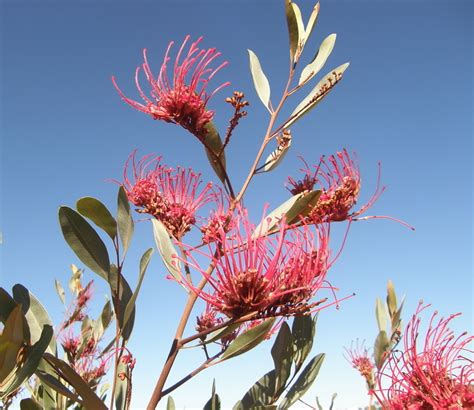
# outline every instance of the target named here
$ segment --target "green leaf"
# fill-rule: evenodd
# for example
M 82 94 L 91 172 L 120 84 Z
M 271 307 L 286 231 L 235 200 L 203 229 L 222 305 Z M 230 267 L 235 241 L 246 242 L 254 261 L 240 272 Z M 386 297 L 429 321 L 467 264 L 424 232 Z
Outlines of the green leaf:
M 246 393 L 243 397 L 233 408 L 233 410 L 245 410 L 255 408 L 263 408 L 260 406 L 270 405 L 275 401 L 274 396 L 276 391 L 275 386 L 275 370 L 271 370 L 258 380 Z
M 167 269 L 174 278 L 179 282 L 181 281 L 181 268 L 179 260 L 176 256 L 179 255 L 178 254 L 171 240 L 168 232 L 162 222 L 156 219 L 152 219 L 153 229 L 155 241 L 159 252 L 165 265 Z
M 286 409 L 288 408 L 304 395 L 311 386 L 315 380 L 318 374 L 325 357 L 325 354 L 319 354 L 313 358 L 304 369 L 296 381 L 291 387 L 288 392 L 285 398 L 279 407 L 281 409 Z
M 204 407 L 203 410 L 220 410 L 221 408 L 221 402 L 219 396 L 216 394 L 215 389 L 215 379 L 213 382 L 212 388 L 211 397 Z
M 126 410 L 127 406 L 127 397 L 128 379 L 121 380 L 120 378 L 117 378 L 116 384 L 115 397 L 115 410 Z M 117 374 L 123 373 L 127 374 L 127 368 L 125 364 L 120 361 L 117 370 Z
M 45 360 L 53 367 L 56 373 L 75 389 L 75 390 L 82 398 L 84 407 L 96 410 L 108 410 L 105 405 L 89 386 L 72 367 L 62 360 L 46 352 L 44 355 Z
M 93 336 L 95 340 L 100 340 L 103 336 L 105 331 L 111 323 L 112 318 L 114 314 L 112 308 L 111 302 L 108 299 L 104 305 L 101 314 L 100 318 L 94 321 L 93 330 Z
M 24 329 L 27 325 L 20 306 L 13 309 L 7 319 L 0 335 L 0 386 L 2 386 L 7 377 L 18 364 L 18 355 L 25 341 L 25 333 Z
M 294 346 L 294 359 L 296 367 L 296 371 L 298 371 L 309 354 L 312 348 L 313 342 L 315 336 L 316 330 L 317 315 L 315 315 L 313 319 L 309 315 L 295 316 L 292 326 L 292 334 Z
M 28 326 L 30 330 L 32 344 L 36 343 L 40 338 L 43 331 L 44 325 L 48 325 L 52 327 L 53 323 L 48 313 L 44 307 L 34 295 L 26 288 L 20 284 L 16 284 L 12 290 L 13 296 L 16 302 L 22 305 L 22 310 L 28 323 Z M 52 354 L 56 354 L 56 342 L 55 338 L 52 338 L 48 347 L 47 351 Z
M 258 58 L 254 52 L 250 49 L 248 50 L 250 63 L 250 68 L 254 84 L 256 91 L 260 99 L 269 111 L 271 114 L 272 112 L 270 101 L 270 85 L 268 80 L 263 71 L 260 63 Z
M 275 385 L 275 393 L 283 390 L 291 372 L 293 352 L 293 343 L 291 331 L 287 323 L 283 322 L 273 346 L 271 350 L 271 354 L 274 362 L 276 378 Z
M 225 153 L 222 149 L 223 145 L 220 135 L 213 122 L 209 122 L 204 126 L 207 132 L 204 138 L 204 143 L 207 157 L 214 171 L 221 181 L 225 184 L 225 178 L 226 162 Z
M 168 396 L 167 404 L 167 408 L 165 409 L 170 410 L 175 410 L 175 404 L 173 398 L 170 396 Z
M 309 39 L 310 36 L 316 24 L 319 13 L 320 7 L 319 1 L 314 7 L 311 14 L 307 25 L 305 31 L 305 40 Z
M 91 197 L 83 197 L 77 201 L 76 206 L 77 209 L 80 214 L 94 222 L 97 226 L 101 228 L 113 239 L 116 237 L 117 231 L 117 223 L 105 205 L 100 201 L 95 198 Z
M 307 81 L 315 76 L 322 69 L 333 50 L 336 40 L 337 35 L 334 33 L 331 34 L 323 40 L 317 53 L 313 59 L 303 70 L 300 76 L 299 85 Z
M 125 255 L 128 249 L 133 235 L 134 229 L 134 224 L 133 219 L 131 215 L 129 201 L 125 190 L 123 186 L 120 186 L 117 199 L 118 203 L 118 209 L 117 220 L 118 230 L 123 248 L 123 255 Z
M 404 297 L 398 309 L 392 317 L 391 326 L 392 333 L 400 329 L 401 325 L 401 315 L 404 303 Z
M 0 391 L 0 398 L 11 393 L 17 389 L 26 380 L 30 378 L 38 367 L 41 359 L 47 348 L 53 336 L 53 329 L 50 325 L 45 325 L 40 338 L 37 342 L 26 350 L 27 357 L 21 367 L 16 371 L 13 380 L 8 385 L 5 391 Z
M 65 291 L 60 282 L 61 281 L 59 281 L 55 279 L 55 286 L 58 296 L 63 304 L 64 306 L 66 301 L 65 298 Z
M 231 323 L 231 324 L 208 335 L 206 339 L 203 343 L 204 344 L 208 344 L 214 342 L 223 338 L 223 337 L 228 335 L 240 327 L 241 325 L 240 323 L 234 324 L 236 323 Z
M 375 341 L 374 346 L 374 357 L 376 366 L 378 370 L 380 370 L 385 360 L 387 354 L 389 350 L 390 343 L 386 332 L 382 330 L 379 333 Z
M 275 168 L 279 165 L 286 155 L 291 145 L 291 140 L 289 140 L 287 144 L 283 147 L 278 146 L 266 159 L 265 161 L 265 165 L 263 169 L 264 172 L 268 172 L 274 169 Z
M 38 377 L 43 385 L 45 385 L 49 387 L 58 393 L 81 404 L 83 403 L 79 396 L 74 393 L 67 388 L 59 379 L 53 376 L 53 375 L 42 370 L 36 369 L 35 373 Z
M 275 318 L 270 318 L 240 335 L 231 343 L 222 356 L 222 360 L 226 360 L 232 357 L 235 357 L 246 352 L 250 350 L 256 346 L 266 338 L 272 327 L 275 321 Z
M 385 306 L 384 305 L 380 298 L 376 298 L 376 317 L 378 325 L 379 331 L 387 330 L 386 329 L 387 323 Z
M 5 323 L 8 318 L 13 310 L 17 305 L 14 300 L 8 293 L 5 289 L 0 287 L 0 322 Z
M 317 190 L 306 193 L 301 193 L 293 196 L 267 215 L 264 219 L 254 230 L 254 237 L 263 236 L 271 232 L 278 227 L 277 226 L 282 217 L 286 215 L 286 220 L 288 224 L 296 223 L 302 217 L 308 215 L 312 208 L 317 204 L 321 191 Z
M 397 299 L 394 287 L 393 282 L 389 280 L 388 282 L 387 289 L 387 298 L 386 300 L 389 311 L 389 314 L 392 319 L 394 315 L 397 310 Z
M 283 126 L 287 128 L 300 119 L 319 104 L 334 86 L 342 79 L 342 75 L 348 67 L 350 63 L 346 63 L 334 69 L 320 80 L 314 88 L 300 103 L 294 110 L 290 116 L 290 119 Z
M 129 301 L 125 309 L 124 317 L 123 321 L 125 326 L 126 325 L 131 315 L 131 314 L 135 307 L 135 302 L 138 296 L 146 270 L 149 264 L 152 255 L 154 251 L 151 247 L 143 255 L 140 261 L 139 276 L 138 284 Z
M 68 207 L 62 206 L 59 210 L 59 220 L 64 238 L 80 260 L 93 271 L 102 277 L 107 280 L 110 268 L 110 262 L 106 247 L 96 232 L 91 226 L 79 213 Z
M 133 330 L 135 318 L 135 307 L 134 305 L 126 324 L 124 320 L 124 314 L 127 306 L 132 297 L 133 293 L 130 286 L 121 273 L 120 275 L 119 294 L 117 295 L 118 272 L 115 265 L 111 265 L 111 271 L 109 283 L 112 292 L 115 311 L 119 323 L 119 327 L 121 330 L 123 339 L 128 340 Z
M 298 24 L 294 8 L 293 9 L 291 0 L 285 0 L 285 10 L 288 29 L 289 36 L 290 50 L 290 55 L 291 61 L 293 61 L 296 53 L 299 41 Z
M 42 410 L 43 408 L 37 401 L 32 398 L 28 398 L 26 399 L 22 399 L 20 402 L 20 409 L 23 410 Z

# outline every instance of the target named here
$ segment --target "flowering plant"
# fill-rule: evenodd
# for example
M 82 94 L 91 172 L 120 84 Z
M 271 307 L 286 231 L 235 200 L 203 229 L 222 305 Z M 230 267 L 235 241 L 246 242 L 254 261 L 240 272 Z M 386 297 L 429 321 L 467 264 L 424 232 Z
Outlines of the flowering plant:
M 94 282 L 82 285 L 82 270 L 74 266 L 70 286 L 73 299 L 60 324 L 56 328 L 41 302 L 23 286 L 17 284 L 10 293 L 1 288 L 0 397 L 6 409 L 21 395 L 20 408 L 42 408 L 131 409 L 136 358 L 129 346 L 135 323 L 139 318 L 136 302 L 155 248 L 146 249 L 139 262 L 137 283 L 133 285 L 125 263 L 135 229 L 134 211 L 150 225 L 167 277 L 182 287 L 187 298 L 165 361 L 157 375 L 155 387 L 149 398 L 148 410 L 167 400 L 167 409 L 175 408 L 171 393 L 203 371 L 249 351 L 266 340 L 273 339 L 271 352 L 274 368 L 263 375 L 235 405 L 236 409 L 276 408 L 285 409 L 300 401 L 316 379 L 326 356 L 322 353 L 310 357 L 319 312 L 352 296 L 346 289 L 340 298 L 330 270 L 342 252 L 352 222 L 372 218 L 393 218 L 385 216 L 361 216 L 378 200 L 384 189 L 380 184 L 380 172 L 375 192 L 367 203 L 357 208 L 362 182 L 357 156 L 345 148 L 310 166 L 304 159 L 303 178 L 289 177 L 286 184 L 291 197 L 272 210 L 263 205 L 260 217 L 254 218 L 244 200 L 249 186 L 258 175 L 271 172 L 282 164 L 293 143 L 292 127 L 320 103 L 341 80 L 350 63 L 342 64 L 321 77 L 286 117 L 283 108 L 318 76 L 334 49 L 336 34 L 324 38 L 315 57 L 300 70 L 302 56 L 321 10 L 318 2 L 305 23 L 296 2 L 284 1 L 289 35 L 289 68 L 287 82 L 279 99 L 272 98 L 270 83 L 255 52 L 249 50 L 250 71 L 257 95 L 269 113 L 267 127 L 244 181 L 238 189 L 225 159 L 231 154 L 231 142 L 250 105 L 243 92 L 235 91 L 224 100 L 233 111 L 225 132 L 220 134 L 209 102 L 230 85 L 228 81 L 212 86 L 227 64 L 215 48 L 203 48 L 204 39 L 187 36 L 177 50 L 170 42 L 159 70 L 155 73 L 144 49 L 143 62 L 135 71 L 135 84 L 140 102 L 125 95 L 121 87 L 125 80 L 112 77 L 113 84 L 123 102 L 153 119 L 178 125 L 198 139 L 218 182 L 203 182 L 202 174 L 186 167 L 169 167 L 161 157 L 150 153 L 139 158 L 135 149 L 125 161 L 122 179 L 114 181 L 119 185 L 116 213 L 94 197 L 81 197 L 74 207 L 60 206 L 58 217 L 62 235 L 81 263 L 106 283 L 111 293 L 96 320 L 88 313 Z M 400 356 L 396 350 L 401 334 L 401 311 L 389 286 L 388 306 L 391 323 L 391 335 L 381 327 L 375 346 L 374 361 L 363 347 L 348 351 L 349 358 L 365 379 L 370 393 L 384 406 L 472 406 L 472 362 L 457 366 L 472 339 L 466 335 L 453 342 L 444 320 L 428 335 L 424 354 L 416 355 L 416 335 L 405 341 L 405 352 Z M 194 346 L 204 354 L 202 363 L 171 383 L 170 376 L 177 357 Z M 343 223 L 347 225 L 343 245 L 333 249 L 332 226 Z M 204 409 L 220 409 L 220 399 L 213 385 L 211 398 Z M 444 381 L 441 391 L 429 392 L 429 386 L 436 380 Z M 110 325 L 115 328 L 110 343 L 103 343 Z M 55 286 L 64 304 L 65 291 L 58 281 Z M 198 244 L 189 241 L 192 232 L 200 237 Z M 199 300 L 205 305 L 202 312 L 194 312 Z M 405 333 L 418 327 L 415 318 Z M 192 323 L 193 312 L 198 316 Z

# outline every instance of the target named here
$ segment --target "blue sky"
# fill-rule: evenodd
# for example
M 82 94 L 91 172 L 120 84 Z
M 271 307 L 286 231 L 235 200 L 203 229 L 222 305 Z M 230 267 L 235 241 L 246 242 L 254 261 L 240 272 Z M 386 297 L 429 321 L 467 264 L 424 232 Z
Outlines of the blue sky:
M 324 37 L 335 31 L 338 35 L 336 46 L 322 73 L 347 61 L 352 62 L 343 80 L 318 108 L 293 127 L 293 146 L 284 163 L 272 173 L 257 177 L 248 192 L 246 201 L 258 216 L 264 202 L 274 207 L 288 198 L 282 182 L 300 167 L 297 156 L 303 154 L 311 163 L 344 147 L 359 154 L 363 184 L 360 204 L 372 196 L 377 174 L 377 162 L 382 161 L 382 182 L 388 188 L 369 214 L 395 216 L 417 227 L 414 233 L 393 222 L 381 220 L 355 223 L 343 254 L 330 273 L 331 282 L 341 289 L 341 296 L 355 292 L 357 296 L 343 303 L 341 310 L 329 309 L 321 313 L 314 351 L 328 354 L 319 378 L 307 397 L 310 402 L 318 394 L 327 404 L 333 392 L 338 392 L 337 408 L 366 404 L 364 383 L 342 358 L 343 347 L 356 338 L 375 339 L 374 299 L 384 295 L 387 280 L 392 278 L 399 293 L 407 296 L 405 319 L 413 312 L 420 297 L 444 314 L 461 311 L 465 314 L 457 322 L 458 330 L 472 329 L 472 6 L 470 1 L 323 1 L 318 24 L 307 47 L 306 58 L 310 59 Z M 1 284 L 9 290 L 14 283 L 21 282 L 42 300 L 57 323 L 61 318 L 61 307 L 53 286 L 55 277 L 67 283 L 70 263 L 81 264 L 64 243 L 57 221 L 57 208 L 63 204 L 71 206 L 82 196 L 95 196 L 114 208 L 116 187 L 105 180 L 120 177 L 124 162 L 131 151 L 162 154 L 168 164 L 190 166 L 203 173 L 203 180 L 216 180 L 196 140 L 179 127 L 155 121 L 121 102 L 109 79 L 113 73 L 127 95 L 136 96 L 133 78 L 134 68 L 141 63 L 141 50 L 148 47 L 150 63 L 157 69 L 170 39 L 180 43 L 186 34 L 205 36 L 203 47 L 217 47 L 229 63 L 214 82 L 231 81 L 232 85 L 211 101 L 219 129 L 224 130 L 231 112 L 222 100 L 234 90 L 243 91 L 250 102 L 249 113 L 235 133 L 227 154 L 230 171 L 238 187 L 243 181 L 267 125 L 268 115 L 254 92 L 247 61 L 247 47 L 256 52 L 271 83 L 274 97 L 282 91 L 287 76 L 288 42 L 282 2 L 270 1 L 179 1 L 65 2 L 7 1 L 2 3 L 2 92 L 1 229 L 4 243 L 1 247 Z M 139 316 L 130 346 L 138 359 L 135 374 L 133 408 L 144 408 L 167 352 L 184 296 L 178 285 L 165 280 L 162 265 L 156 256 L 148 271 L 138 305 Z M 214 377 L 225 407 L 230 406 L 272 365 L 269 342 L 248 355 L 204 372 L 173 395 L 178 406 L 201 407 L 208 397 Z M 153 242 L 150 224 L 139 223 L 128 261 L 130 283 L 135 284 L 139 257 Z M 176 379 L 201 359 L 198 352 L 184 352 L 178 360 L 170 379 Z M 97 301 L 102 302 L 106 289 L 97 277 L 96 286 Z M 305 96 L 304 90 L 288 103 L 287 114 Z M 300 0 L 303 15 L 307 18 L 314 3 Z

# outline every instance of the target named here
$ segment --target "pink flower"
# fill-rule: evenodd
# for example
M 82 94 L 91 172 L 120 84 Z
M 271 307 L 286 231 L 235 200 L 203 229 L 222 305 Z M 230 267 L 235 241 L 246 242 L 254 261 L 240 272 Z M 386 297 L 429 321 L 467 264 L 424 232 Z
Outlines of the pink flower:
M 129 199 L 134 205 L 138 207 L 137 212 L 149 214 L 161 221 L 172 235 L 178 239 L 182 238 L 196 222 L 196 213 L 198 209 L 215 198 L 215 194 L 211 190 L 212 184 L 208 183 L 202 190 L 199 189 L 201 184 L 200 174 L 195 173 L 190 169 L 179 168 L 175 169 L 159 164 L 160 157 L 145 156 L 136 164 L 135 159 L 136 150 L 130 156 L 125 165 L 123 185 Z M 128 177 L 130 161 L 132 166 L 132 180 Z
M 227 65 L 227 61 L 223 63 L 214 70 L 208 66 L 222 54 L 213 48 L 205 50 L 197 47 L 202 40 L 202 36 L 192 43 L 182 61 L 180 61 L 190 36 L 188 34 L 178 52 L 173 67 L 173 75 L 171 81 L 168 77 L 168 69 L 167 65 L 170 60 L 169 55 L 173 42 L 169 44 L 160 70 L 155 78 L 147 59 L 147 50 L 143 49 L 144 63 L 136 69 L 135 78 L 136 85 L 144 104 L 135 101 L 125 96 L 116 83 L 115 77 L 112 77 L 113 84 L 123 100 L 134 108 L 150 115 L 156 120 L 162 120 L 180 125 L 202 141 L 206 134 L 205 126 L 214 118 L 214 112 L 207 109 L 207 103 L 214 94 L 231 83 L 224 83 L 209 94 L 206 91 L 207 85 L 220 69 Z M 142 68 L 150 88 L 148 97 L 141 87 L 139 80 L 140 69 Z
M 474 408 L 474 366 L 472 358 L 472 351 L 468 347 L 474 339 L 465 332 L 457 337 L 448 327 L 449 323 L 460 314 L 454 314 L 436 321 L 437 311 L 433 314 L 422 345 L 418 346 L 421 319 L 419 314 L 430 305 L 423 305 L 421 301 L 418 308 L 406 328 L 403 339 L 403 351 L 393 351 L 388 358 L 384 366 L 377 376 L 377 385 L 376 396 L 386 409 L 441 409 Z
M 238 318 L 255 312 L 255 319 L 272 316 L 288 316 L 312 311 L 321 301 L 311 304 L 310 300 L 320 288 L 324 287 L 327 270 L 329 266 L 328 233 L 325 229 L 318 230 L 318 244 L 315 243 L 314 236 L 306 226 L 291 232 L 287 231 L 288 226 L 284 220 L 280 221 L 279 232 L 273 236 L 259 236 L 254 227 L 249 221 L 246 211 L 241 209 L 237 212 L 235 228 L 227 233 L 221 229 L 215 243 L 209 244 L 210 255 L 195 249 L 193 250 L 208 257 L 215 266 L 214 274 L 210 275 L 200 267 L 192 252 L 188 251 L 190 265 L 202 273 L 207 279 L 211 289 L 207 291 L 199 291 L 189 283 L 185 283 L 217 311 L 231 318 Z
M 369 356 L 368 351 L 362 342 L 361 346 L 357 340 L 356 346 L 351 345 L 350 349 L 345 348 L 346 352 L 348 355 L 347 359 L 351 364 L 360 374 L 366 381 L 369 392 L 372 392 L 374 385 L 374 369 L 375 367 L 373 362 Z
M 216 241 L 219 237 L 222 230 L 226 233 L 235 227 L 235 221 L 232 210 L 230 212 L 230 199 L 220 188 L 217 194 L 216 193 L 215 202 L 216 207 L 211 212 L 209 217 L 200 229 L 203 235 L 202 238 L 203 243 L 207 244 Z
M 322 185 L 321 190 L 322 192 L 317 204 L 311 211 L 307 219 L 316 225 L 325 222 L 352 220 L 357 216 L 363 213 L 372 206 L 384 190 L 384 188 L 380 188 L 378 183 L 375 192 L 370 200 L 357 211 L 351 211 L 357 202 L 361 185 L 361 180 L 359 168 L 355 161 L 350 156 L 345 148 L 342 152 L 338 152 L 326 159 L 322 157 L 313 174 L 305 162 L 306 168 L 302 170 L 305 173 L 303 179 L 297 181 L 290 177 L 288 179 L 289 189 L 291 193 L 296 194 L 311 190 L 318 183 Z

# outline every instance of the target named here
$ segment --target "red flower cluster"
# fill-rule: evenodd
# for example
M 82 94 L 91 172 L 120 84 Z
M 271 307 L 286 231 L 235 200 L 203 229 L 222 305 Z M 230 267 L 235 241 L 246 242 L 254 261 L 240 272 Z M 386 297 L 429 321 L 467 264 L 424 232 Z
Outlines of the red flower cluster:
M 280 221 L 279 232 L 274 236 L 259 236 L 250 222 L 246 211 L 239 209 L 235 218 L 235 226 L 229 233 L 222 229 L 216 233 L 216 241 L 209 245 L 210 255 L 191 248 L 187 252 L 191 265 L 207 278 L 211 289 L 207 291 L 199 291 L 189 283 L 184 283 L 216 310 L 231 318 L 238 318 L 251 313 L 256 313 L 255 318 L 274 316 L 287 316 L 314 311 L 321 302 L 310 304 L 310 300 L 320 288 L 325 286 L 325 278 L 329 265 L 328 230 L 322 227 L 318 230 L 318 240 L 316 245 L 314 236 L 306 226 L 298 230 L 288 231 L 288 226 L 284 220 Z M 207 256 L 215 267 L 214 273 L 210 276 L 199 264 L 192 254 L 193 250 Z
M 196 211 L 202 206 L 215 198 L 211 183 L 207 184 L 202 190 L 198 190 L 201 183 L 200 174 L 195 173 L 190 169 L 179 168 L 175 169 L 160 164 L 160 157 L 145 156 L 137 164 L 135 158 L 136 150 L 130 156 L 125 165 L 123 185 L 130 201 L 138 207 L 137 212 L 149 214 L 161 221 L 167 229 L 175 238 L 180 239 L 188 232 L 196 221 Z M 130 161 L 132 166 L 132 178 L 128 177 Z
M 227 65 L 227 61 L 223 63 L 214 70 L 208 66 L 222 54 L 215 49 L 199 49 L 198 45 L 202 41 L 202 37 L 191 44 L 187 53 L 181 62 L 182 55 L 190 36 L 188 35 L 181 46 L 174 62 L 172 81 L 168 77 L 168 63 L 170 59 L 169 55 L 173 42 L 169 44 L 161 67 L 156 77 L 153 74 L 148 62 L 146 49 L 143 50 L 144 63 L 136 69 L 135 80 L 138 91 L 145 104 L 140 103 L 125 96 L 112 76 L 112 82 L 123 100 L 134 108 L 150 115 L 155 119 L 178 124 L 190 132 L 202 141 L 207 133 L 205 126 L 214 118 L 214 112 L 207 109 L 207 104 L 211 97 L 221 89 L 231 83 L 225 82 L 208 95 L 206 91 L 207 85 L 220 69 Z M 146 95 L 139 82 L 139 73 L 142 68 L 150 88 L 150 96 Z
M 378 184 L 375 192 L 370 200 L 356 212 L 350 212 L 357 202 L 361 185 L 361 180 L 359 168 L 355 161 L 350 156 L 345 148 L 342 152 L 338 152 L 326 159 L 323 156 L 318 166 L 315 166 L 315 171 L 311 172 L 306 162 L 303 170 L 304 176 L 302 180 L 296 180 L 290 177 L 288 179 L 288 184 L 290 192 L 295 195 L 302 192 L 306 192 L 312 190 L 317 183 L 322 185 L 321 190 L 322 192 L 316 205 L 311 211 L 308 217 L 308 221 L 315 224 L 326 222 L 352 220 L 357 216 L 365 212 L 376 201 L 383 191 Z
M 472 358 L 473 351 L 468 346 L 474 341 L 474 336 L 468 336 L 466 331 L 457 337 L 448 327 L 449 323 L 460 314 L 454 314 L 446 318 L 441 318 L 436 321 L 437 311 L 433 314 L 421 348 L 416 344 L 419 340 L 420 314 L 430 305 L 424 305 L 420 302 L 417 310 L 407 326 L 403 339 L 403 351 L 393 351 L 388 358 L 384 366 L 377 376 L 377 388 L 375 395 L 385 408 L 393 410 L 412 409 L 416 410 L 427 409 L 447 409 L 474 408 L 474 362 Z
M 369 392 L 371 394 L 374 387 L 374 371 L 375 367 L 373 362 L 369 356 L 368 351 L 363 344 L 359 345 L 358 341 L 355 347 L 351 343 L 351 349 L 345 348 L 346 352 L 348 355 L 347 359 L 351 364 L 360 374 L 366 381 Z

